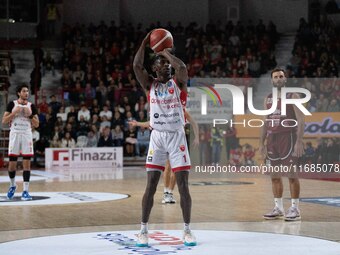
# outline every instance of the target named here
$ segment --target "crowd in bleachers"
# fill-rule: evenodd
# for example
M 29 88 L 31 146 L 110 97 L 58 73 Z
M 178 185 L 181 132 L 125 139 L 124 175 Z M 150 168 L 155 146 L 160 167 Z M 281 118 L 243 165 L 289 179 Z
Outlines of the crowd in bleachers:
M 311 112 L 340 112 L 340 85 L 338 77 L 339 75 L 338 65 L 340 48 L 339 41 L 339 30 L 333 23 L 323 16 L 319 19 L 315 19 L 308 24 L 302 17 L 296 37 L 291 59 L 287 69 L 288 77 L 291 77 L 292 86 L 297 83 L 311 92 L 312 98 L 308 104 L 308 107 Z M 301 78 L 299 82 L 297 78 Z
M 7 91 L 10 85 L 9 77 L 14 73 L 15 73 L 15 65 L 9 51 L 5 50 L 1 50 L 0 53 L 0 91 Z

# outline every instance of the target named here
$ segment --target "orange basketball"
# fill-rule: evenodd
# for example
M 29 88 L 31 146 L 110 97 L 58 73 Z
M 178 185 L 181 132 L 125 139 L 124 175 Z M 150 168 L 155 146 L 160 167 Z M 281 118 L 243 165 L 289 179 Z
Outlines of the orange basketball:
M 168 48 L 172 48 L 173 46 L 173 38 L 170 32 L 164 29 L 160 29 L 162 28 L 153 30 L 150 36 L 150 48 L 156 53 Z

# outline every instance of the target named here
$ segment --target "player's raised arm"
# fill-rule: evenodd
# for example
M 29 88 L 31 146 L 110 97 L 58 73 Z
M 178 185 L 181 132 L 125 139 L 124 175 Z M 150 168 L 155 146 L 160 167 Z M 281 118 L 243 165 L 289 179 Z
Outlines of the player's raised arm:
M 144 66 L 144 62 L 145 50 L 146 46 L 149 41 L 151 31 L 143 40 L 135 56 L 133 63 L 133 69 L 135 73 L 137 79 L 140 84 L 145 91 L 148 91 L 150 86 L 150 82 L 151 78 L 149 74 L 146 70 Z
M 177 82 L 181 89 L 187 90 L 188 73 L 187 68 L 184 62 L 180 59 L 170 53 L 168 49 L 166 49 L 158 53 L 159 55 L 163 56 L 169 61 L 171 65 L 175 70 L 175 77 Z

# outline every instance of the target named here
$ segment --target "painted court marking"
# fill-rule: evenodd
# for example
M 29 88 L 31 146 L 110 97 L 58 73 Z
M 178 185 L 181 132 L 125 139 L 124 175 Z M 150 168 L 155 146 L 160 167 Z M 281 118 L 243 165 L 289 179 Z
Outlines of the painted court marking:
M 252 232 L 228 231 L 206 231 L 200 230 L 194 231 L 198 242 L 198 246 L 192 247 L 188 247 L 184 246 L 181 240 L 183 231 L 175 230 L 149 231 L 149 247 L 135 247 L 137 231 L 120 231 L 88 233 L 65 235 L 42 237 L 9 242 L 0 244 L 1 253 L 8 255 L 15 255 L 19 254 L 32 255 L 58 255 L 62 254 L 73 255 L 85 255 L 89 254 L 93 255 L 136 254 L 142 255 L 143 254 L 172 254 L 195 255 L 210 254 L 265 255 L 269 254 L 282 255 L 299 255 L 303 254 L 314 255 L 319 255 L 323 254 L 332 255 L 340 255 L 340 244 L 338 243 L 314 238 L 299 236 L 276 234 Z

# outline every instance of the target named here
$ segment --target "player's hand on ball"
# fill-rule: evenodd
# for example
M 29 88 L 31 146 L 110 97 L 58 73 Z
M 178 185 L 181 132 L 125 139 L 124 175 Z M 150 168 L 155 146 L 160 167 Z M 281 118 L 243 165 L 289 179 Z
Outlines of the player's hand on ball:
M 25 107 L 24 110 L 24 116 L 28 117 L 32 115 L 32 110 L 29 108 Z
M 170 53 L 171 49 L 172 48 L 165 48 L 165 49 L 157 53 L 157 55 L 165 56 L 166 55 Z
M 16 106 L 12 109 L 12 113 L 15 115 L 16 115 L 21 111 L 21 107 L 17 106 Z

